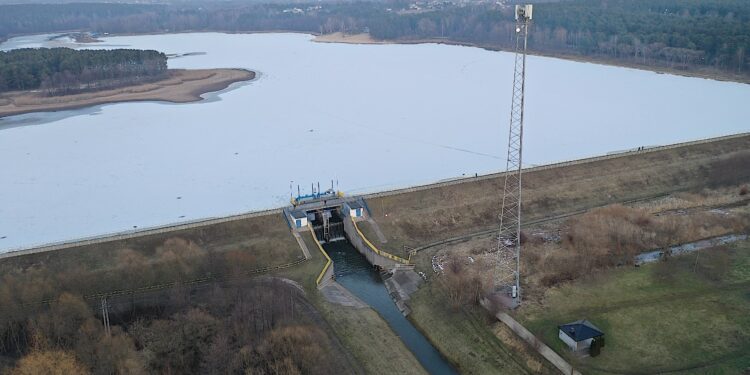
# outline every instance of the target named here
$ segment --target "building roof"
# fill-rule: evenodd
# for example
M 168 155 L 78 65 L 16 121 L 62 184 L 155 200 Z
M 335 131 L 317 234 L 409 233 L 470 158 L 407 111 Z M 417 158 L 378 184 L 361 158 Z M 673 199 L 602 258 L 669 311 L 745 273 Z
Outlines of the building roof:
M 296 219 L 300 219 L 308 217 L 307 216 L 307 215 L 304 211 L 296 210 L 297 211 L 292 211 L 291 214 L 292 218 Z
M 358 201 L 351 201 L 346 203 L 349 207 L 351 209 L 358 209 L 363 208 L 363 205 Z
M 577 342 L 586 340 L 592 338 L 599 337 L 605 334 L 590 322 L 586 320 L 579 320 L 571 323 L 558 326 L 559 329 L 565 333 L 572 339 Z

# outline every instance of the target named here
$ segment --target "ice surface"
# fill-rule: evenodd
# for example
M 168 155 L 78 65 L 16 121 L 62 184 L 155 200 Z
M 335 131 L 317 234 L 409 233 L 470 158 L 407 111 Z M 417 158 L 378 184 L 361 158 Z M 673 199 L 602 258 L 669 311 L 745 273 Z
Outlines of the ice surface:
M 16 116 L 0 120 L 0 156 L 4 162 L 0 181 L 0 251 L 69 239 L 280 206 L 288 202 L 290 180 L 309 191 L 309 182 L 320 181 L 325 187 L 335 178 L 346 193 L 370 192 L 503 169 L 511 93 L 512 55 L 475 48 L 432 44 L 416 45 L 355 45 L 314 43 L 308 34 L 235 34 L 201 33 L 106 38 L 103 44 L 85 44 L 85 48 L 129 47 L 155 49 L 170 53 L 206 52 L 170 60 L 171 68 L 243 67 L 260 72 L 257 80 L 209 97 L 216 99 L 193 104 L 127 103 L 70 111 Z M 524 161 L 526 165 L 546 164 L 643 146 L 665 144 L 748 131 L 750 115 L 750 85 L 656 74 L 644 71 L 530 56 L 528 63 Z M 12 39 L 0 48 L 46 45 L 43 36 Z

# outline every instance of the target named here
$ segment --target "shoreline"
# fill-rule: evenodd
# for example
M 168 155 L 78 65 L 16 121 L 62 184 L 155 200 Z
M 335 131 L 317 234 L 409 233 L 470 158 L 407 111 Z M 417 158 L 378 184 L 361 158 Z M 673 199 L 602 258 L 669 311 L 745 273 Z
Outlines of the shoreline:
M 664 67 L 643 65 L 641 64 L 591 56 L 578 55 L 561 53 L 535 51 L 528 51 L 528 55 L 543 57 L 554 58 L 582 63 L 588 63 L 653 72 L 657 74 L 667 74 L 684 77 L 709 79 L 717 81 L 750 84 L 750 77 L 734 75 L 730 73 L 714 72 L 708 72 L 699 70 L 687 71 Z M 314 34 L 313 42 L 322 43 L 331 43 L 381 45 L 398 44 L 404 45 L 415 44 L 438 44 L 479 48 L 491 51 L 515 52 L 509 49 L 475 43 L 454 41 L 446 38 L 397 40 L 384 40 L 374 39 L 368 33 L 346 34 L 339 32 L 328 34 Z
M 232 213 L 211 217 L 206 217 L 183 221 L 175 221 L 149 227 L 138 228 L 49 242 L 25 245 L 12 248 L 0 248 L 0 260 L 25 255 L 48 252 L 115 241 L 186 230 L 259 217 L 265 217 L 277 215 L 283 212 L 284 206 Z M 608 154 L 523 168 L 524 174 L 581 165 L 595 166 L 600 163 L 612 160 L 627 160 L 631 158 L 676 149 L 691 150 L 706 144 L 716 144 L 750 136 L 750 132 L 739 133 L 670 144 L 651 148 L 640 151 L 632 150 L 616 154 Z M 420 184 L 408 187 L 393 188 L 380 191 L 351 195 L 347 197 L 358 197 L 367 200 L 406 195 L 463 184 L 473 184 L 501 178 L 506 172 L 500 171 L 476 176 L 460 177 L 444 181 Z
M 118 88 L 70 95 L 47 97 L 40 95 L 38 90 L 32 91 L 19 91 L 0 94 L 0 119 L 11 116 L 40 112 L 51 112 L 77 109 L 106 104 L 151 101 L 175 103 L 189 103 L 203 100 L 202 95 L 223 90 L 237 82 L 251 81 L 257 77 L 257 72 L 243 69 L 171 69 L 167 78 L 157 81 Z
M 310 35 L 315 43 L 335 43 L 381 45 L 438 44 L 479 48 L 491 51 L 514 52 L 509 49 L 469 42 L 461 42 L 444 38 L 397 40 L 381 40 L 372 38 L 368 33 L 346 34 L 339 32 L 328 34 L 310 31 L 300 31 L 280 29 L 276 30 L 252 31 L 220 30 L 192 30 L 173 32 L 160 31 L 139 33 L 108 33 L 105 37 L 156 35 L 185 34 L 196 33 L 247 34 L 259 34 L 282 33 Z M 564 53 L 544 52 L 534 50 L 528 52 L 528 55 L 566 60 L 575 62 L 586 63 L 648 71 L 658 74 L 667 74 L 684 77 L 708 79 L 723 82 L 731 82 L 745 84 L 750 84 L 750 76 L 741 76 L 730 73 L 698 70 L 686 71 L 672 68 L 646 65 L 592 56 L 577 55 Z M 59 33 L 61 35 L 87 32 L 83 30 L 70 30 Z M 3 42 L 13 38 L 28 35 L 41 35 L 38 33 L 12 35 L 6 38 Z

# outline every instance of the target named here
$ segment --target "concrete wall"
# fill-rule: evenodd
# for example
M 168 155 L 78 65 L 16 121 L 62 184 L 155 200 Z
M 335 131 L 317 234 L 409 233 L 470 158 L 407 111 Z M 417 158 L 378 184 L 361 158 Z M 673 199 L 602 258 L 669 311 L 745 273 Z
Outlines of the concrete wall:
M 317 238 L 314 230 L 309 222 L 307 227 L 311 234 L 312 238 L 321 254 L 323 255 L 326 260 L 324 267 L 315 281 L 319 289 L 325 286 L 334 279 L 334 265 L 332 261 L 327 253 L 323 248 Z
M 396 266 L 397 262 L 382 256 L 381 256 L 370 249 L 357 232 L 349 216 L 346 216 L 343 221 L 344 223 L 344 229 L 347 237 L 352 245 L 362 254 L 366 257 L 369 263 L 385 269 L 391 269 Z
M 528 343 L 531 347 L 535 349 L 562 373 L 568 375 L 582 375 L 579 371 L 575 370 L 572 366 L 559 355 L 537 338 L 529 331 L 509 315 L 503 312 L 496 313 L 496 318 L 505 324 L 522 339 Z M 483 299 L 481 303 L 484 307 L 490 309 L 490 304 L 487 299 Z
M 559 338 L 573 351 L 581 351 L 586 350 L 590 347 L 592 342 L 593 342 L 593 338 L 585 340 L 578 342 L 575 341 L 566 334 L 561 330 L 559 330 Z
M 334 280 L 334 265 L 331 263 L 325 270 L 320 278 L 320 282 L 316 284 L 319 288 L 325 287 L 329 283 Z
M 561 330 L 559 330 L 559 337 L 571 350 L 576 351 L 578 346 L 576 342 Z

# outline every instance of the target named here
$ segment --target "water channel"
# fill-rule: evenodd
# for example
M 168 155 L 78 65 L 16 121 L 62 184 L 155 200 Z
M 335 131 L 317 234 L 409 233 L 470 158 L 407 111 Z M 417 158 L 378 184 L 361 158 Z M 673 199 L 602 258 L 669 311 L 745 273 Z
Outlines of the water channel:
M 335 276 L 337 281 L 355 295 L 379 313 L 427 371 L 431 375 L 458 374 L 451 365 L 431 344 L 398 310 L 388 293 L 379 274 L 355 248 L 346 241 L 338 241 L 323 245 L 334 263 Z

